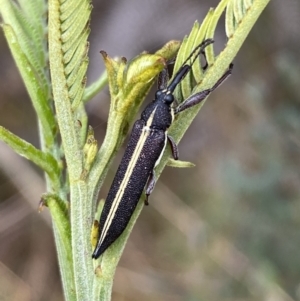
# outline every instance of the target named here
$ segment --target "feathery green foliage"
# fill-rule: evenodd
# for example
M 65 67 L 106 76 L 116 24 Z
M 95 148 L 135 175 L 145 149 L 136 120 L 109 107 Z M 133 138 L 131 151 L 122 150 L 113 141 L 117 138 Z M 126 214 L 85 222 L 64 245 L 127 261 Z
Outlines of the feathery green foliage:
M 9 0 L 0 0 L 0 10 L 3 22 L 2 26 L 11 51 L 22 77 L 40 122 L 40 129 L 41 141 L 45 143 L 45 148 L 52 148 L 54 144 L 54 137 L 56 129 L 56 123 L 54 118 L 53 109 L 50 103 L 50 84 L 47 67 L 47 59 L 46 44 L 44 26 L 45 22 L 46 6 L 44 1 L 36 1 L 26 4 L 24 0 L 17 4 Z
M 184 39 L 178 54 L 178 58 L 180 58 L 180 62 L 175 65 L 174 71 L 178 70 L 179 63 L 184 61 L 193 47 L 203 40 L 203 38 L 213 38 L 216 27 L 221 16 L 225 12 L 225 28 L 228 41 L 223 50 L 216 56 L 214 53 L 213 44 L 206 47 L 205 51 L 208 67 L 204 74 L 200 72 L 196 63 L 193 67 L 193 73 L 194 81 L 186 79 L 182 82 L 178 90 L 175 90 L 176 96 L 179 102 L 180 102 L 188 96 L 199 92 L 213 86 L 222 75 L 233 60 L 260 14 L 269 2 L 269 0 L 256 1 L 246 0 L 248 1 L 236 0 L 222 0 L 216 8 L 209 11 L 199 30 L 198 35 L 201 39 L 195 41 L 191 35 L 198 25 L 196 22 L 190 35 Z M 179 142 L 185 132 L 205 102 L 205 101 L 191 109 L 182 112 L 169 130 L 171 136 L 175 138 L 175 141 Z M 234 27 L 228 27 L 229 19 L 234 21 Z M 167 158 L 163 158 L 162 167 L 167 162 Z M 230 10 L 233 5 L 236 10 Z M 236 18 L 237 14 L 239 17 L 238 22 Z M 190 94 L 185 94 L 190 91 Z

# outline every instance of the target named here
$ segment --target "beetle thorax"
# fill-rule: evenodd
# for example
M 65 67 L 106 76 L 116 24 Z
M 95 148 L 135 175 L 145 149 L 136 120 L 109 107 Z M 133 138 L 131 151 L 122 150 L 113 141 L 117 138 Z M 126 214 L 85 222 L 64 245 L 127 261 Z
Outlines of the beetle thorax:
M 168 129 L 172 122 L 173 117 L 172 119 L 171 107 L 168 105 L 160 101 L 156 100 L 155 100 L 146 107 L 142 114 L 141 119 L 145 121 L 145 123 L 148 123 L 150 117 L 151 119 L 151 124 L 149 127 L 152 129 L 156 129 L 165 131 Z

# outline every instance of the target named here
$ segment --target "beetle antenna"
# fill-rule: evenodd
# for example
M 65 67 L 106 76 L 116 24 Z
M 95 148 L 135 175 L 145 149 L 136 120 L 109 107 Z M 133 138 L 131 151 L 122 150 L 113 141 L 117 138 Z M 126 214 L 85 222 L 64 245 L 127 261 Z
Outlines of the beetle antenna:
M 207 39 L 202 42 L 202 43 L 195 47 L 189 56 L 184 62 L 182 65 L 183 66 L 187 64 L 187 63 L 196 52 L 197 54 L 196 53 L 195 57 L 190 64 L 190 66 L 192 66 L 198 57 L 201 52 L 203 52 L 206 47 L 211 44 L 215 42 L 214 41 L 213 39 Z
M 207 39 L 204 41 L 196 47 L 194 49 L 182 65 L 175 75 L 174 78 L 167 88 L 168 91 L 173 92 L 178 84 L 182 81 L 189 71 L 201 52 L 203 52 L 206 47 L 214 42 L 214 40 L 212 39 Z M 195 56 L 192 60 L 190 64 L 187 64 L 188 62 L 193 56 Z

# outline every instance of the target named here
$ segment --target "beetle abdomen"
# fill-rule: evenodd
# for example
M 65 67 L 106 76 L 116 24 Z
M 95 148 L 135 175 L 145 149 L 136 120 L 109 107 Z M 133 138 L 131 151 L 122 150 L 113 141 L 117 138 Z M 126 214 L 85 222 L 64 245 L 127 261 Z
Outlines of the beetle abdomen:
M 100 220 L 100 234 L 97 246 L 93 254 L 93 258 L 99 257 L 122 233 L 125 229 L 136 207 L 144 188 L 157 160 L 160 156 L 165 147 L 166 141 L 166 135 L 164 131 L 152 129 L 146 125 L 143 120 L 137 120 L 134 125 L 127 148 L 120 164 L 116 174 L 104 205 Z

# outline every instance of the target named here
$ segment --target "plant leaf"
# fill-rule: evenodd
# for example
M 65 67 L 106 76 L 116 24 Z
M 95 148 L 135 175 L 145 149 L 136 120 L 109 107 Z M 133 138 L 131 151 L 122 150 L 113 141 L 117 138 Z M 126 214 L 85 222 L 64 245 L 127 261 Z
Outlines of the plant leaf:
M 173 158 L 169 158 L 167 164 L 167 166 L 178 168 L 188 168 L 195 167 L 195 164 L 187 161 L 175 160 Z
M 12 1 L 6 0 L 0 0 L 0 12 L 4 22 L 3 29 L 11 51 L 22 77 L 36 112 L 40 121 L 41 129 L 41 136 L 42 150 L 45 146 L 49 149 L 53 147 L 56 130 L 56 123 L 50 102 L 50 85 L 46 69 L 47 53 L 45 50 L 45 42 L 43 30 L 35 28 L 35 23 L 39 22 L 41 28 L 45 17 L 44 15 L 34 16 L 28 16 L 25 14 L 31 12 L 30 3 L 24 13 L 18 5 Z M 41 0 L 37 0 L 32 6 L 39 10 L 38 7 L 45 7 L 45 3 Z M 21 7 L 25 6 L 24 2 Z
M 30 63 L 34 68 L 36 73 L 38 73 L 41 83 L 45 88 L 49 88 L 49 81 L 47 77 L 45 72 L 46 62 L 46 45 L 43 30 L 39 30 L 34 26 L 38 23 L 41 28 L 42 24 L 42 16 L 41 14 L 37 20 L 34 15 L 26 15 L 26 13 L 17 6 L 14 2 L 5 0 L 1 0 L 4 6 L 0 10 L 3 18 L 4 24 L 8 24 L 12 27 L 15 34 L 22 50 L 28 59 Z M 37 0 L 37 5 L 44 5 L 44 1 Z M 27 8 L 27 14 L 32 11 L 28 8 L 33 5 L 29 4 Z M 27 1 L 28 3 L 34 1 Z M 22 7 L 25 5 L 23 3 Z
M 89 25 L 90 14 L 92 7 L 89 1 L 76 1 L 65 1 L 60 5 L 61 23 L 60 27 L 61 33 L 61 38 L 63 54 L 63 61 L 65 65 L 65 72 L 70 101 L 71 101 L 73 111 L 77 108 L 82 98 L 84 92 L 86 71 L 88 66 L 88 57 L 87 59 L 88 46 L 87 39 L 90 32 Z
M 55 159 L 51 154 L 42 152 L 29 143 L 10 132 L 6 129 L 0 125 L 0 139 L 12 148 L 15 152 L 29 160 L 34 163 L 47 173 L 52 183 L 54 191 L 58 191 L 59 186 L 60 184 L 59 180 L 60 172 L 60 167 L 58 163 Z

